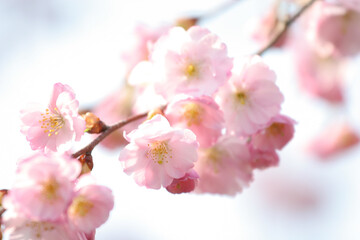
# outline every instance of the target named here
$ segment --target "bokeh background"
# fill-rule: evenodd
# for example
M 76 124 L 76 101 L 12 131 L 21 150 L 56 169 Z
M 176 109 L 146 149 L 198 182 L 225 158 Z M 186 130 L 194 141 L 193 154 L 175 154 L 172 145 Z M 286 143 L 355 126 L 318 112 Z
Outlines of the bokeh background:
M 336 120 L 348 120 L 360 133 L 360 80 L 360 59 L 354 58 L 347 73 L 345 105 L 334 106 L 311 97 L 301 90 L 297 81 L 291 54 L 281 50 L 271 50 L 264 55 L 266 63 L 278 74 L 277 82 L 285 97 L 282 112 L 297 121 L 295 137 L 280 153 L 280 167 L 256 172 L 254 181 L 251 186 L 235 197 L 191 194 L 173 195 L 164 190 L 150 190 L 137 186 L 132 178 L 123 173 L 117 158 L 120 150 L 108 151 L 98 147 L 93 153 L 95 167 L 93 172 L 99 183 L 111 188 L 115 196 L 115 206 L 107 223 L 97 230 L 97 239 L 155 240 L 200 239 L 214 240 L 223 239 L 271 240 L 338 239 L 360 239 L 360 147 L 356 147 L 324 161 L 317 158 L 306 151 L 309 143 L 325 126 Z M 177 18 L 206 13 L 223 4 L 225 0 L 151 0 L 114 1 L 76 0 L 0 0 L 0 184 L 0 188 L 11 188 L 17 160 L 32 151 L 20 131 L 19 110 L 31 102 L 47 102 L 51 93 L 53 84 L 59 82 L 69 84 L 76 92 L 81 108 L 92 107 L 120 86 L 124 77 L 124 67 L 120 57 L 121 52 L 131 44 L 130 36 L 135 24 L 140 22 L 155 26 L 164 23 L 173 23 Z M 260 47 L 248 37 L 252 20 L 264 14 L 271 0 L 243 0 L 225 11 L 200 23 L 214 32 L 227 44 L 229 53 L 233 57 L 239 57 L 253 53 Z M 91 138 L 85 138 L 75 149 L 85 145 Z

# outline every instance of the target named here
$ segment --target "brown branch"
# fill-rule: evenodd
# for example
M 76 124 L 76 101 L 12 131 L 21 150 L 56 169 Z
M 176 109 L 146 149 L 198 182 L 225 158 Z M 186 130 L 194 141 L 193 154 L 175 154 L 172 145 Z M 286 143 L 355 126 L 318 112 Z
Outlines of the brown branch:
M 242 0 L 228 0 L 228 1 L 212 10 L 208 12 L 201 15 L 194 17 L 198 20 L 197 21 L 209 20 L 208 19 L 215 17 L 220 14 L 231 8 L 233 6 L 241 1 Z
M 267 45 L 266 45 L 261 49 L 254 54 L 258 55 L 262 55 L 274 45 L 284 34 L 293 23 L 313 4 L 318 0 L 311 0 L 307 3 L 303 5 L 299 11 L 286 21 L 283 24 L 283 28 L 269 41 Z
M 95 139 L 85 147 L 81 149 L 72 155 L 73 158 L 78 158 L 80 155 L 85 154 L 91 154 L 92 151 L 95 147 L 98 144 L 110 134 L 116 130 L 134 121 L 138 120 L 147 116 L 148 114 L 149 113 L 145 113 L 137 115 L 136 115 L 129 118 L 125 120 L 119 122 L 111 126 L 107 127 L 105 131 L 103 132 Z

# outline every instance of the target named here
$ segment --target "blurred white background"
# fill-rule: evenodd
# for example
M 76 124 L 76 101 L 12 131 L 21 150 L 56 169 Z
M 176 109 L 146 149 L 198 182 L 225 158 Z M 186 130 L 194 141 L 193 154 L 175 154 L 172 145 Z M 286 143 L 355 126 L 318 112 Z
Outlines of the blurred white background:
M 305 152 L 307 144 L 325 125 L 336 119 L 349 119 L 360 132 L 359 89 L 359 59 L 355 60 L 348 74 L 346 107 L 335 107 L 314 99 L 300 91 L 293 72 L 291 54 L 277 50 L 268 52 L 264 59 L 278 75 L 278 83 L 285 96 L 282 112 L 297 120 L 295 137 L 280 154 L 281 159 L 279 167 L 256 172 L 254 183 L 235 197 L 190 194 L 172 195 L 165 190 L 156 191 L 138 187 L 131 177 L 124 174 L 117 159 L 119 152 L 96 148 L 93 153 L 95 167 L 93 173 L 99 182 L 111 188 L 115 196 L 115 207 L 107 223 L 98 230 L 96 239 L 156 240 L 199 239 L 215 240 L 222 239 L 273 240 L 304 240 L 360 239 L 360 174 L 360 148 L 354 148 L 325 162 L 321 161 Z M 11 188 L 17 160 L 31 152 L 29 145 L 20 131 L 19 110 L 29 102 L 47 102 L 55 82 L 68 83 L 74 90 L 82 108 L 94 105 L 121 85 L 124 69 L 120 57 L 121 51 L 129 46 L 129 36 L 135 24 L 141 22 L 156 26 L 161 22 L 172 23 L 176 18 L 209 11 L 226 0 L 192 0 L 170 1 L 160 0 L 104 1 L 38 0 L 0 0 L 0 150 L 0 188 Z M 201 23 L 219 36 L 227 44 L 230 56 L 239 57 L 255 52 L 258 48 L 248 37 L 249 20 L 263 14 L 270 1 L 260 0 L 243 0 L 224 13 Z M 87 138 L 75 148 L 83 146 L 91 139 Z

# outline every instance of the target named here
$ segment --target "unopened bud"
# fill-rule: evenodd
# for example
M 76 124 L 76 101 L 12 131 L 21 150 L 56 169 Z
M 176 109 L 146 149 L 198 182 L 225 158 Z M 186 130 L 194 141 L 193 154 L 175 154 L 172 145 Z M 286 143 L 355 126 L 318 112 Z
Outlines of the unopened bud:
M 174 179 L 170 185 L 166 187 L 166 190 L 171 193 L 176 194 L 182 193 L 186 193 L 190 192 L 194 190 L 198 179 L 199 177 L 195 170 L 190 170 L 189 172 L 185 174 L 185 176 L 179 179 Z
M 0 210 L 2 205 L 2 200 L 4 196 L 8 193 L 8 190 L 4 189 L 0 190 Z
M 85 174 L 91 172 L 91 171 L 93 168 L 93 159 L 91 155 L 92 154 L 84 154 L 79 157 L 79 160 L 82 166 L 82 169 L 81 174 Z
M 160 115 L 164 115 L 163 111 L 159 108 L 156 108 L 156 109 L 149 111 L 148 115 L 147 116 L 147 120 L 148 120 L 152 119 L 155 115 L 160 114 Z
M 90 112 L 88 112 L 82 116 L 84 117 L 86 124 L 86 132 L 91 133 L 100 133 L 106 130 L 106 125 L 94 114 Z
M 181 18 L 176 21 L 176 26 L 179 26 L 185 29 L 186 30 L 187 30 L 193 26 L 195 26 L 197 24 L 198 20 L 198 18 Z

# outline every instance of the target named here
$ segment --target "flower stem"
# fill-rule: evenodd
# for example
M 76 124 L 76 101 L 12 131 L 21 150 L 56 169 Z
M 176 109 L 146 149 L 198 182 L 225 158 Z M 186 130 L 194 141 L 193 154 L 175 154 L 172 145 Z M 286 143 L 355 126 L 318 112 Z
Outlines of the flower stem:
M 202 15 L 197 16 L 196 19 L 198 19 L 198 21 L 202 21 L 210 19 L 219 15 L 226 11 L 232 7 L 236 4 L 242 1 L 240 0 L 228 0 L 228 1 L 219 6 L 212 10 Z
M 283 26 L 281 30 L 269 41 L 267 45 L 266 45 L 261 49 L 254 54 L 258 55 L 262 55 L 274 45 L 284 34 L 288 29 L 295 21 L 297 19 L 313 4 L 318 0 L 311 0 L 305 4 L 301 7 L 299 11 L 286 21 L 283 24 Z
M 80 155 L 85 154 L 91 154 L 92 151 L 95 147 L 98 144 L 110 134 L 120 128 L 132 122 L 140 119 L 146 117 L 148 113 L 144 113 L 137 115 L 127 118 L 129 119 L 123 120 L 111 126 L 108 126 L 105 131 L 100 134 L 99 136 L 86 146 L 73 154 L 72 155 L 73 158 L 78 158 Z

